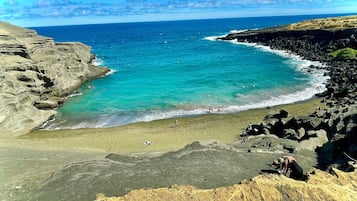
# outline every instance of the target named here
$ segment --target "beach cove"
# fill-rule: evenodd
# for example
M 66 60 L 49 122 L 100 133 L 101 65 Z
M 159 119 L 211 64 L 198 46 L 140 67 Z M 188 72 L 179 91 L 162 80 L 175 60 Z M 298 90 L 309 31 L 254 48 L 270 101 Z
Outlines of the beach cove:
M 5 182 L 1 188 L 5 189 L 2 196 L 21 198 L 30 198 L 30 200 L 45 200 L 49 198 L 64 200 L 94 199 L 96 193 L 103 193 L 110 196 L 117 195 L 123 195 L 135 188 L 152 188 L 165 187 L 174 183 L 182 185 L 194 185 L 200 188 L 211 188 L 239 183 L 243 179 L 249 179 L 263 169 L 274 159 L 282 154 L 295 154 L 305 169 L 319 164 L 318 157 L 314 150 L 318 146 L 324 146 L 315 142 L 311 145 L 306 144 L 308 140 L 296 140 L 296 134 L 287 135 L 280 138 L 271 133 L 261 136 L 249 138 L 244 144 L 239 135 L 251 123 L 263 126 L 272 132 L 274 125 L 269 128 L 261 121 L 269 114 L 278 114 L 282 109 L 295 119 L 298 125 L 304 125 L 303 120 L 321 110 L 326 111 L 320 117 L 319 113 L 314 120 L 326 119 L 325 114 L 332 113 L 342 115 L 345 122 L 348 117 L 347 124 L 342 124 L 333 114 L 331 118 L 335 123 L 327 123 L 331 130 L 336 129 L 338 133 L 345 133 L 353 139 L 355 106 L 354 85 L 348 85 L 348 99 L 340 92 L 338 96 L 329 94 L 343 88 L 339 86 L 337 74 L 328 85 L 329 93 L 319 95 L 325 98 L 315 98 L 303 102 L 260 109 L 254 109 L 232 114 L 211 114 L 187 117 L 180 117 L 143 123 L 129 124 L 121 127 L 94 129 L 95 128 L 49 131 L 34 131 L 28 134 L 17 137 L 7 135 L 1 136 L 1 143 L 3 175 Z M 307 131 L 327 130 L 322 120 L 313 128 L 305 127 Z M 187 178 L 171 177 L 187 173 Z M 188 166 L 196 166 L 197 169 L 184 169 Z M 133 172 L 126 172 L 128 168 L 132 166 Z M 62 189 L 57 193 L 53 193 L 53 189 Z M 353 140 L 349 145 L 353 151 Z M 310 149 L 301 149 L 302 145 Z M 212 167 L 200 171 L 204 167 Z M 148 169 L 144 173 L 142 168 Z M 113 182 L 110 178 L 117 178 Z M 127 180 L 120 181 L 120 177 Z M 332 157 L 331 162 L 337 158 Z M 232 38 L 237 36 L 227 35 Z M 17 167 L 15 173 L 13 167 Z M 312 135 L 311 139 L 317 138 Z
M 71 165 L 79 165 L 75 171 L 67 174 L 77 174 L 83 171 L 80 167 L 82 163 L 99 163 L 110 153 L 114 153 L 143 158 L 159 158 L 166 153 L 180 150 L 184 152 L 191 148 L 184 146 L 200 141 L 206 145 L 217 141 L 220 146 L 227 144 L 224 150 L 233 145 L 244 145 L 241 152 L 246 155 L 247 151 L 254 142 L 241 144 L 241 140 L 239 136 L 249 123 L 259 123 L 266 114 L 276 111 L 282 108 L 297 115 L 305 115 L 314 111 L 317 107 L 321 107 L 320 99 L 314 99 L 305 102 L 274 107 L 267 109 L 257 109 L 240 112 L 236 114 L 211 114 L 200 116 L 161 120 L 145 123 L 139 123 L 113 128 L 65 130 L 49 131 L 36 131 L 29 134 L 15 138 L 0 138 L 3 171 L 2 178 L 4 182 L 1 187 L 3 193 L 2 197 L 12 196 L 24 199 L 32 196 L 35 191 L 35 198 L 45 200 L 54 196 L 53 198 L 60 196 L 64 199 L 81 200 L 70 194 L 85 189 L 83 186 L 91 186 L 92 191 L 87 189 L 86 193 L 79 194 L 94 199 L 96 193 L 104 193 L 108 195 L 116 195 L 117 189 L 110 189 L 94 192 L 97 185 L 78 182 L 77 187 L 69 187 L 59 194 L 54 194 L 52 190 L 37 189 L 52 175 Z M 263 161 L 250 169 L 239 170 L 231 179 L 225 180 L 219 179 L 215 182 L 209 183 L 210 187 L 228 185 L 236 183 L 243 179 L 247 179 L 256 175 L 261 169 L 268 168 L 267 164 L 283 153 L 284 149 L 278 148 L 259 152 L 259 148 L 256 149 L 258 153 L 245 156 L 248 160 L 243 163 L 243 158 L 237 157 L 236 152 L 228 152 L 237 162 L 241 161 L 244 166 L 252 165 L 249 161 Z M 317 163 L 315 153 L 306 151 L 303 164 L 307 169 Z M 199 152 L 202 158 L 213 157 L 205 148 Z M 200 178 L 199 181 L 192 181 L 188 183 L 182 180 L 180 184 L 195 184 L 204 187 Z M 180 183 L 177 179 L 170 179 L 164 182 Z M 128 181 L 117 179 L 118 184 L 124 185 Z M 224 168 L 224 161 L 229 159 L 221 157 L 217 161 L 221 161 Z M 152 184 L 152 187 L 164 187 L 164 184 Z M 133 177 L 137 182 L 139 187 L 142 179 Z M 223 175 L 229 176 L 232 172 L 227 170 Z M 157 169 L 165 169 L 165 166 L 158 165 Z M 57 181 L 57 188 L 64 185 Z M 175 120 L 179 121 L 179 126 L 175 127 Z M 145 145 L 145 141 L 150 141 L 152 145 Z M 197 168 L 208 165 L 196 164 Z M 98 164 L 97 170 L 104 168 Z M 117 167 L 114 173 L 122 168 Z M 236 163 L 234 169 L 240 166 Z

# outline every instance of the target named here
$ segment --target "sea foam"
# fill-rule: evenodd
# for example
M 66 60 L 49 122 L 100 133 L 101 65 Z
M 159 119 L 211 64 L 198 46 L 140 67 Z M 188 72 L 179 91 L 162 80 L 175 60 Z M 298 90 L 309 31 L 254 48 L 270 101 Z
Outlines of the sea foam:
M 327 78 L 323 76 L 322 70 L 309 67 L 316 62 L 304 60 L 288 52 L 271 50 L 270 48 L 253 44 L 237 44 L 233 41 L 234 45 L 215 41 L 230 29 L 230 33 L 236 33 L 243 32 L 245 28 L 272 26 L 287 18 L 283 17 L 273 21 L 256 21 L 256 26 L 245 20 L 238 22 L 234 20 L 191 22 L 169 22 L 154 24 L 117 24 L 107 27 L 103 25 L 99 30 L 97 26 L 89 26 L 96 37 L 96 41 L 80 27 L 76 30 L 67 31 L 70 34 L 88 36 L 82 38 L 84 42 L 94 47 L 95 54 L 100 55 L 94 64 L 109 66 L 114 74 L 102 79 L 94 80 L 89 83 L 92 88 L 81 87 L 80 91 L 82 95 L 70 98 L 59 110 L 56 120 L 46 125 L 52 129 L 93 127 L 110 127 L 139 122 L 145 122 L 154 120 L 213 113 L 227 113 L 294 102 L 308 99 L 315 94 L 324 90 L 324 83 Z M 71 39 L 67 34 L 61 40 L 67 41 Z M 215 36 L 202 38 L 202 33 Z M 162 44 L 163 41 L 176 41 L 174 43 Z M 275 68 L 277 77 L 267 77 L 273 74 Z M 55 37 L 63 37 L 63 34 Z
M 288 59 L 288 64 L 301 72 L 306 74 L 310 76 L 310 81 L 308 87 L 295 91 L 291 93 L 283 94 L 277 96 L 273 96 L 274 92 L 270 93 L 271 95 L 266 96 L 262 101 L 252 102 L 248 104 L 238 105 L 232 105 L 225 107 L 224 112 L 236 112 L 251 109 L 258 108 L 262 108 L 272 106 L 297 102 L 306 100 L 311 98 L 317 94 L 322 92 L 326 90 L 325 84 L 329 78 L 325 72 L 326 64 L 322 63 L 318 61 L 312 61 L 304 59 L 298 55 L 288 51 L 284 50 L 277 50 L 273 49 L 268 46 L 264 46 L 256 43 L 238 42 L 235 40 L 231 40 L 227 41 L 238 45 L 250 46 L 258 49 L 258 50 L 272 53 Z M 228 34 L 220 36 L 213 36 L 205 37 L 205 40 L 216 41 L 221 37 L 227 36 Z M 257 100 L 262 100 L 261 94 L 257 96 Z M 237 33 L 243 32 L 247 30 L 241 30 L 234 32 Z M 312 67 L 313 66 L 318 67 L 318 70 Z M 250 97 L 251 101 L 255 98 Z
M 92 64 L 96 66 L 100 66 L 104 64 L 104 61 L 100 58 L 96 57 L 92 62 Z

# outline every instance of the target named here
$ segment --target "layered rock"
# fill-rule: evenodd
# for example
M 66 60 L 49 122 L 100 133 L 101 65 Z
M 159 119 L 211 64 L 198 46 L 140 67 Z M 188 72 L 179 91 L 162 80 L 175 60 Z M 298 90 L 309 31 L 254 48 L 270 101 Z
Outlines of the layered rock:
M 198 189 L 192 186 L 180 186 L 174 185 L 167 188 L 152 189 L 146 190 L 135 190 L 122 197 L 106 197 L 102 194 L 98 194 L 96 201 L 124 201 L 128 200 L 133 201 L 145 200 L 148 201 L 153 200 L 157 201 L 164 200 L 192 200 L 199 201 L 214 200 L 219 201 L 228 200 L 235 201 L 263 200 L 278 201 L 282 200 L 286 201 L 293 200 L 306 200 L 317 201 L 326 200 L 337 201 L 341 200 L 350 201 L 357 199 L 357 188 L 356 184 L 357 176 L 357 172 L 347 173 L 334 169 L 330 173 L 318 170 L 314 170 L 310 171 L 309 178 L 307 182 L 298 181 L 276 174 L 268 174 L 260 175 L 250 180 L 244 180 L 239 184 L 231 186 L 212 189 Z
M 96 78 L 104 75 L 109 71 L 106 67 L 99 68 L 92 65 L 92 61 L 95 57 L 90 52 L 91 48 L 81 43 L 56 43 L 50 38 L 38 35 L 35 31 L 18 27 L 4 22 L 0 22 L 0 110 L 0 133 L 11 133 L 15 135 L 23 134 L 39 126 L 57 113 L 54 109 L 64 102 L 67 96 L 74 92 L 77 88 L 90 79 Z

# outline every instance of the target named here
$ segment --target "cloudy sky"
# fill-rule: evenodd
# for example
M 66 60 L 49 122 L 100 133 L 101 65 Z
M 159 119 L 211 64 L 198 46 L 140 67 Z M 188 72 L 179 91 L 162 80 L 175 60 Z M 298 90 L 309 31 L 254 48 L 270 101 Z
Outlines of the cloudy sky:
M 27 27 L 36 26 L 102 23 L 144 21 L 172 20 L 238 17 L 265 16 L 290 15 L 313 14 L 346 13 L 357 13 L 357 0 L 0 0 L 0 20 Z

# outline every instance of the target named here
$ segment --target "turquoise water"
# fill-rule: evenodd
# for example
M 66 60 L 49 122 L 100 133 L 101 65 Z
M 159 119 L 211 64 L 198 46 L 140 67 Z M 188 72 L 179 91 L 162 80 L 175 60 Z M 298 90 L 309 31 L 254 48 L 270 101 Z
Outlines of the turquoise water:
M 307 67 L 314 63 L 302 60 L 285 52 L 273 51 L 268 48 L 249 44 L 241 44 L 213 40 L 214 36 L 226 34 L 230 31 L 265 27 L 286 24 L 304 19 L 316 18 L 316 16 L 294 16 L 288 17 L 251 18 L 165 22 L 113 24 L 34 28 L 41 34 L 53 37 L 57 41 L 80 41 L 91 46 L 98 58 L 96 62 L 100 65 L 104 65 L 112 69 L 112 73 L 104 78 L 88 82 L 73 95 L 68 100 L 58 111 L 54 121 L 48 124 L 46 128 L 51 129 L 91 127 L 108 127 L 143 121 L 148 121 L 179 116 L 204 114 L 210 112 L 229 113 L 254 108 L 263 107 L 309 99 L 315 94 L 324 90 L 322 73 L 307 73 Z

